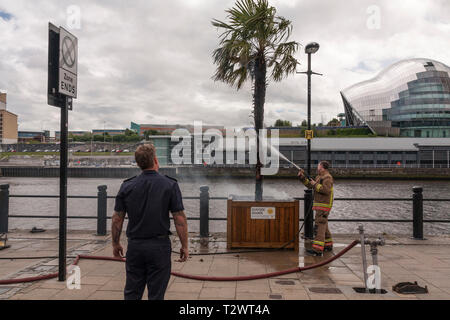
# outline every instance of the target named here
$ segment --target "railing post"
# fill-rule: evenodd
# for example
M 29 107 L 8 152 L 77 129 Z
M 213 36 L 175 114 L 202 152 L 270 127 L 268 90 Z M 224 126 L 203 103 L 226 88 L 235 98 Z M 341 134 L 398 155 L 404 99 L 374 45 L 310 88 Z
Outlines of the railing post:
M 422 195 L 423 188 L 421 187 L 413 187 L 413 235 L 414 239 L 423 240 L 423 193 Z
M 209 187 L 207 186 L 201 186 L 200 189 L 200 236 L 203 237 L 208 237 L 209 235 Z
M 311 189 L 307 189 L 305 190 L 304 199 L 304 237 L 307 239 L 313 239 L 314 237 L 313 215 L 314 215 L 312 208 L 313 198 L 312 190 Z
M 9 184 L 4 184 L 0 185 L 0 233 L 6 233 L 8 232 L 8 228 L 9 206 Z
M 98 186 L 98 196 L 97 223 L 97 235 L 99 236 L 103 236 L 107 234 L 106 230 L 107 228 L 107 186 L 105 185 L 102 185 Z

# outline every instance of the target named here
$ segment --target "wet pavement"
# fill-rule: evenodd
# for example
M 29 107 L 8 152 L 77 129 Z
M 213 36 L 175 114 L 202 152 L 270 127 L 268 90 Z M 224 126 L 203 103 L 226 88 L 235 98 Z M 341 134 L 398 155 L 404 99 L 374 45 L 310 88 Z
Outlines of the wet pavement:
M 363 286 L 363 280 L 361 249 L 359 245 L 340 258 L 325 266 L 310 270 L 282 275 L 267 279 L 243 281 L 199 281 L 172 276 L 165 296 L 167 300 L 184 299 L 188 300 L 211 299 L 259 300 L 352 299 L 450 299 L 450 236 L 430 236 L 425 240 L 413 240 L 404 236 L 393 236 L 385 235 L 386 245 L 379 248 L 378 260 L 381 271 L 381 287 L 386 290 L 387 294 L 373 294 L 357 293 L 353 288 Z M 186 263 L 175 262 L 178 258 L 177 254 L 172 254 L 172 271 L 187 274 L 209 276 L 241 276 L 268 273 L 317 263 L 337 253 L 359 236 L 355 235 L 335 235 L 334 239 L 336 243 L 334 253 L 328 253 L 323 257 L 305 256 L 304 247 L 309 246 L 308 242 L 301 241 L 300 253 L 288 250 L 282 251 L 222 254 L 208 255 L 193 255 Z M 123 291 L 125 280 L 125 265 L 121 262 L 92 260 L 82 260 L 78 263 L 81 273 L 81 289 L 68 289 L 65 283 L 52 279 L 20 284 L 0 285 L 0 299 L 42 299 L 46 300 L 73 299 L 79 300 L 92 299 L 123 299 Z M 8 244 L 12 247 L 0 251 L 0 258 L 12 257 L 16 259 L 0 259 L 0 279 L 21 278 L 57 272 L 58 235 L 56 231 L 34 234 L 24 231 L 10 232 Z M 112 256 L 110 236 L 97 236 L 92 232 L 80 231 L 68 233 L 67 253 L 73 257 L 79 254 Z M 201 253 L 217 253 L 227 251 L 225 234 L 217 233 L 206 239 L 199 238 L 197 234 L 190 234 L 190 250 L 192 254 Z M 427 286 L 429 294 L 402 295 L 392 291 L 392 286 L 403 281 L 417 281 L 420 286 Z M 174 236 L 172 241 L 175 252 L 180 247 L 179 243 Z M 367 255 L 369 265 L 372 264 L 368 246 Z M 37 259 L 17 259 L 23 257 L 44 257 Z M 68 263 L 72 262 L 74 258 L 69 258 Z

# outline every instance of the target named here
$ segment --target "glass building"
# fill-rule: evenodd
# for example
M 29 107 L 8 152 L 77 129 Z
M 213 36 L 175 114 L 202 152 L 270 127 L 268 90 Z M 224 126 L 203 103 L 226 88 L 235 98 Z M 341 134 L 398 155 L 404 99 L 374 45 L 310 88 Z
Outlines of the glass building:
M 450 137 L 450 67 L 440 62 L 429 59 L 417 58 L 399 61 L 379 73 L 375 78 L 358 83 L 342 91 L 341 95 L 343 100 L 347 125 L 367 125 L 374 134 L 414 137 Z

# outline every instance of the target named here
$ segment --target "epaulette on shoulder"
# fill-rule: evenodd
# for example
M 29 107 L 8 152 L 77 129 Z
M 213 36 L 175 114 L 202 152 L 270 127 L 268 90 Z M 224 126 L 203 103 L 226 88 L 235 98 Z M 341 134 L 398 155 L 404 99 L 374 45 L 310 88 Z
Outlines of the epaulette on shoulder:
M 128 178 L 122 181 L 125 182 L 129 181 L 135 178 L 137 177 L 135 176 Z
M 165 175 L 166 177 L 177 182 L 177 179 L 174 178 L 167 175 Z

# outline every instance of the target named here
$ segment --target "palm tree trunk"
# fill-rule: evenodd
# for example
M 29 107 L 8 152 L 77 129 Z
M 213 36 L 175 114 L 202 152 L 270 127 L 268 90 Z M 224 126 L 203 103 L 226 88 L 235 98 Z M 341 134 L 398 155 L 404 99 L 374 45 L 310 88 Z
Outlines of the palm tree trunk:
M 263 177 L 261 174 L 261 169 L 262 165 L 259 153 L 260 148 L 259 137 L 260 129 L 264 128 L 263 127 L 264 117 L 264 109 L 266 86 L 266 65 L 263 57 L 261 57 L 256 60 L 255 64 L 254 95 L 253 93 L 254 111 L 255 129 L 257 137 L 257 159 L 255 177 L 255 201 L 261 201 L 263 197 Z

